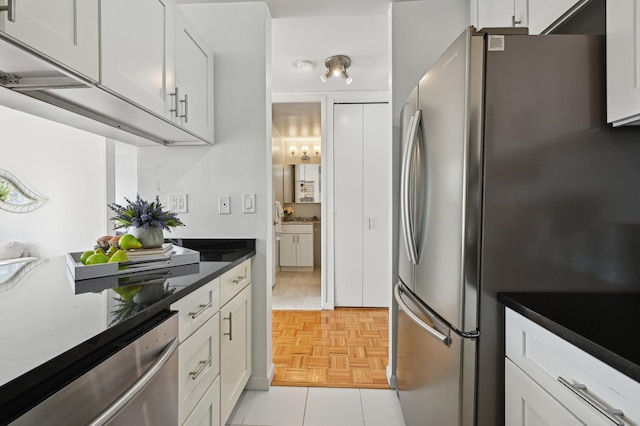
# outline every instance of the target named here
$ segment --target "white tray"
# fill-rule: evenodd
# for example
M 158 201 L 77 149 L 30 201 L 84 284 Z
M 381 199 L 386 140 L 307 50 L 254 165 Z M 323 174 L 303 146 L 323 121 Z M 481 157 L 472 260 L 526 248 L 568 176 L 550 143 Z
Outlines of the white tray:
M 98 264 L 94 265 L 83 265 L 80 260 L 82 252 L 67 253 L 67 265 L 72 278 L 76 281 L 101 277 L 128 274 L 139 271 L 143 271 L 195 263 L 199 263 L 200 259 L 200 255 L 197 251 L 178 246 L 174 246 L 172 250 L 167 254 L 144 256 L 131 256 L 127 262 Z M 123 266 L 127 266 L 127 269 L 119 269 Z

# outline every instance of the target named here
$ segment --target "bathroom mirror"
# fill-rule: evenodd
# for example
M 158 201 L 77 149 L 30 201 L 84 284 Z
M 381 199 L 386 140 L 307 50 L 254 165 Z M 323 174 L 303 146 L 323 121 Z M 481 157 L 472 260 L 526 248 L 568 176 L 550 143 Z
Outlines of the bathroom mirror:
M 317 203 L 321 202 L 321 166 L 317 164 L 296 164 L 295 167 L 294 194 L 295 203 Z

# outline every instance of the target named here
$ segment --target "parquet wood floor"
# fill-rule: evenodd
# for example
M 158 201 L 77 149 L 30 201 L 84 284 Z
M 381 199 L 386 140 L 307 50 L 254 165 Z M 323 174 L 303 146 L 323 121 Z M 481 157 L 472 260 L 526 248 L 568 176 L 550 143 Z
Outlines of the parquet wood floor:
M 336 308 L 335 310 L 308 311 L 276 310 L 272 311 L 273 361 L 275 365 L 275 374 L 272 386 L 310 386 L 367 388 L 388 389 L 386 374 L 386 367 L 388 363 L 388 343 L 389 339 L 388 308 Z

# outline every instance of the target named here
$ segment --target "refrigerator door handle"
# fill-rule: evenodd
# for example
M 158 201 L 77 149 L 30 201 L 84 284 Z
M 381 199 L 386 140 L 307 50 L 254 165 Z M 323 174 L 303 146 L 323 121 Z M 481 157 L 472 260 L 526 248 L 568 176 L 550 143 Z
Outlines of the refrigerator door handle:
M 401 178 L 401 189 L 400 193 L 401 201 L 401 221 L 407 255 L 413 265 L 418 265 L 418 260 L 417 251 L 413 227 L 411 222 L 410 195 L 410 186 L 409 182 L 411 171 L 411 166 L 415 149 L 416 133 L 419 127 L 418 124 L 420 120 L 420 111 L 417 111 L 415 115 L 410 119 L 409 127 L 409 131 L 407 135 L 407 140 L 405 144 L 406 148 L 403 158 Z
M 398 282 L 394 289 L 394 295 L 397 302 L 400 308 L 418 325 L 426 331 L 435 338 L 445 345 L 450 347 L 451 341 L 450 337 L 442 333 L 420 319 L 409 307 L 404 301 L 401 296 L 402 291 Z

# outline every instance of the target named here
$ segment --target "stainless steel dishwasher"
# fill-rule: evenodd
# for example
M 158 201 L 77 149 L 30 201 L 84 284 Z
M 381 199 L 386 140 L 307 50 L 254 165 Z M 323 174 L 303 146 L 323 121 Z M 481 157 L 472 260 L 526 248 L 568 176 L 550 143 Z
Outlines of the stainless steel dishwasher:
M 133 334 L 116 343 L 122 347 L 16 420 L 12 425 L 41 425 L 45 424 L 84 425 L 96 426 L 101 425 L 176 425 L 178 421 L 178 317 L 173 313 L 164 313 L 167 317 L 153 320 L 153 325 L 147 325 L 140 335 Z

